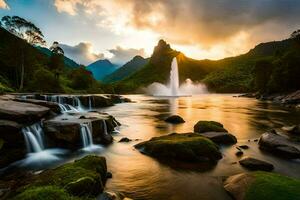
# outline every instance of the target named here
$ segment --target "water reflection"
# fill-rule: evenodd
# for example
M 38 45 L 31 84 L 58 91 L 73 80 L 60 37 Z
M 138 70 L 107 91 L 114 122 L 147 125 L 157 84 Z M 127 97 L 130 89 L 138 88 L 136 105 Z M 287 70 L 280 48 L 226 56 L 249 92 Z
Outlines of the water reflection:
M 232 95 L 212 95 L 202 95 L 190 97 L 170 98 L 158 98 L 139 95 L 127 96 L 137 103 L 120 104 L 103 110 L 118 118 L 117 119 L 123 124 L 120 129 L 120 134 L 114 136 L 116 141 L 125 136 L 132 139 L 136 139 L 147 140 L 152 137 L 175 132 L 181 133 L 193 131 L 193 127 L 196 122 L 200 120 L 212 120 L 221 122 L 229 132 L 233 133 L 238 139 L 238 145 L 242 144 L 246 144 L 250 146 L 250 150 L 245 150 L 245 154 L 271 162 L 275 165 L 275 171 L 291 176 L 300 178 L 299 159 L 293 162 L 274 157 L 272 155 L 263 153 L 258 148 L 258 144 L 252 140 L 260 137 L 263 132 L 272 128 L 278 128 L 285 124 L 289 125 L 300 122 L 300 113 L 293 110 L 286 109 L 276 105 L 258 101 L 254 99 L 242 98 L 233 98 Z M 200 170 L 193 171 L 179 170 L 172 166 L 165 165 L 147 156 L 141 154 L 132 146 L 141 141 L 133 141 L 129 143 L 116 143 L 112 145 L 100 154 L 106 156 L 108 164 L 108 169 L 113 172 L 113 179 L 109 180 L 106 185 L 108 189 L 123 192 L 129 197 L 136 199 L 176 199 L 230 199 L 227 195 L 222 186 L 221 177 L 235 174 L 246 170 L 237 163 L 239 159 L 235 156 L 236 146 L 222 147 L 223 157 L 216 166 L 209 170 L 204 172 Z M 173 114 L 178 114 L 187 122 L 183 124 L 173 125 L 163 122 L 166 117 Z M 251 142 L 247 141 L 251 138 Z

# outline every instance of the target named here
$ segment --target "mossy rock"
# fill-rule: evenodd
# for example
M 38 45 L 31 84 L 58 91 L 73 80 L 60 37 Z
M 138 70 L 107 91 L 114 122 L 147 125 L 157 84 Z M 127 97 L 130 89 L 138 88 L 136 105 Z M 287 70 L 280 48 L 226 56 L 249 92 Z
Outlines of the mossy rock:
M 80 198 L 71 196 L 65 190 L 55 186 L 43 186 L 39 187 L 33 187 L 26 190 L 14 197 L 12 200 L 80 200 Z
M 50 169 L 43 172 L 37 175 L 30 180 L 28 184 L 17 190 L 17 193 L 23 193 L 27 191 L 34 187 L 41 187 L 54 186 L 63 190 L 70 195 L 75 196 L 94 197 L 103 192 L 104 186 L 106 179 L 107 167 L 105 158 L 93 155 L 89 155 L 72 163 L 68 163 L 54 169 Z
M 68 183 L 65 187 L 68 192 L 73 195 L 77 196 L 81 196 L 86 194 L 97 195 L 99 188 L 103 188 L 103 185 L 99 185 L 99 183 L 102 184 L 102 182 L 98 182 L 93 179 L 94 178 L 88 177 L 83 177 L 75 181 Z
M 200 133 L 211 132 L 228 132 L 223 126 L 221 123 L 213 121 L 198 121 L 194 126 L 194 132 Z
M 267 199 L 278 200 L 300 200 L 300 180 L 293 178 L 281 175 L 275 173 L 265 172 L 257 171 L 259 172 L 247 173 L 240 174 L 233 176 L 229 177 L 225 182 L 225 189 L 237 200 L 263 200 Z
M 218 148 L 218 146 L 210 140 L 197 134 L 193 133 L 189 133 L 181 134 L 173 133 L 168 135 L 153 138 L 148 141 L 143 142 L 136 145 L 135 146 L 139 151 L 147 155 L 151 156 L 160 160 L 169 161 L 176 161 L 192 163 L 207 162 L 215 162 L 223 157 Z

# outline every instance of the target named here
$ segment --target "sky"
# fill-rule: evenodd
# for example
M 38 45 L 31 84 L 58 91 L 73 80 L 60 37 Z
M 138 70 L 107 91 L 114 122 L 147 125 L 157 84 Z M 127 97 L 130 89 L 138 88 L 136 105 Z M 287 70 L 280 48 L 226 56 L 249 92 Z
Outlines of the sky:
M 171 47 L 182 52 L 188 56 L 197 59 L 220 59 L 245 53 L 259 43 L 288 38 L 291 32 L 300 28 L 300 0 L 184 0 L 0 0 L 0 17 L 7 15 L 17 15 L 31 21 L 41 29 L 49 47 L 55 41 L 59 42 L 66 55 L 79 63 L 87 65 L 99 59 L 109 58 L 112 62 L 120 65 L 130 60 L 133 56 L 138 55 L 146 57 L 150 56 L 159 39 L 163 39 L 170 43 Z

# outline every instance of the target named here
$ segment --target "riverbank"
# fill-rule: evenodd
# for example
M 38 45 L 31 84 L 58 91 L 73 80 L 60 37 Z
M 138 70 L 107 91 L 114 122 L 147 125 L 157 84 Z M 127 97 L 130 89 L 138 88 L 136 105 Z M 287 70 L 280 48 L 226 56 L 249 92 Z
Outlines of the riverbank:
M 300 109 L 300 90 L 296 90 L 298 91 L 288 93 L 266 94 L 252 93 L 248 93 L 240 95 L 238 96 L 241 97 L 246 97 L 255 98 L 264 101 L 271 101 L 275 103 L 281 104 L 287 107 L 293 107 L 299 109 Z

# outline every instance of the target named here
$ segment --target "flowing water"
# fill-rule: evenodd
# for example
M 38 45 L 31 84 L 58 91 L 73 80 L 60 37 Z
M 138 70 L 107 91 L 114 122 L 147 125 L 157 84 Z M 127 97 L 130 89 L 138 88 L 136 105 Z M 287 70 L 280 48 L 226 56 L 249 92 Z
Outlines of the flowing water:
M 128 97 L 137 103 L 126 103 L 107 108 L 102 110 L 112 115 L 121 122 L 120 134 L 114 135 L 115 141 L 117 141 L 123 137 L 140 140 L 127 143 L 120 143 L 116 142 L 100 154 L 106 157 L 108 165 L 108 170 L 113 173 L 113 178 L 108 180 L 106 187 L 108 190 L 112 190 L 124 192 L 127 196 L 136 199 L 146 200 L 163 199 L 177 200 L 187 199 L 191 200 L 208 199 L 230 199 L 222 187 L 222 177 L 231 175 L 246 171 L 236 162 L 239 160 L 235 155 L 236 150 L 235 145 L 222 148 L 223 157 L 215 167 L 208 169 L 182 170 L 174 166 L 170 167 L 160 163 L 154 159 L 142 154 L 134 149 L 133 145 L 139 142 L 150 139 L 152 137 L 175 132 L 181 133 L 193 131 L 194 124 L 199 120 L 213 120 L 221 122 L 229 132 L 234 134 L 238 140 L 237 145 L 246 144 L 251 147 L 244 151 L 245 156 L 250 156 L 273 163 L 275 167 L 274 171 L 291 176 L 300 178 L 300 160 L 288 161 L 259 151 L 257 143 L 252 140 L 259 138 L 262 133 L 272 128 L 278 128 L 284 125 L 291 125 L 300 121 L 300 112 L 293 111 L 276 105 L 248 98 L 235 98 L 230 95 L 208 94 L 196 96 L 175 98 L 162 98 L 139 95 L 129 95 Z M 162 120 L 171 114 L 178 114 L 183 117 L 186 123 L 177 125 L 167 124 Z M 251 142 L 247 141 L 251 138 Z
M 88 154 L 98 154 L 107 158 L 108 171 L 113 173 L 113 178 L 108 180 L 106 184 L 106 190 L 122 192 L 127 196 L 136 200 L 155 200 L 160 199 L 169 200 L 230 199 L 222 186 L 222 178 L 246 171 L 236 162 L 240 159 L 235 156 L 236 146 L 244 144 L 249 145 L 249 150 L 244 150 L 244 156 L 250 156 L 270 162 L 276 167 L 273 171 L 290 176 L 300 178 L 300 160 L 289 161 L 260 151 L 254 139 L 259 138 L 261 134 L 273 128 L 279 128 L 285 125 L 300 124 L 300 112 L 274 104 L 250 98 L 236 98 L 232 95 L 214 94 L 203 94 L 192 96 L 183 96 L 178 98 L 166 97 L 157 97 L 141 95 L 131 95 L 125 96 L 132 99 L 134 103 L 123 103 L 110 107 L 96 110 L 108 113 L 113 116 L 122 124 L 113 135 L 115 142 L 106 147 L 94 145 L 90 138 L 88 125 L 83 125 L 85 148 L 74 155 L 64 158 L 59 164 L 73 160 Z M 192 132 L 194 124 L 200 120 L 212 120 L 221 122 L 228 131 L 236 136 L 239 142 L 235 145 L 220 147 L 224 157 L 212 168 L 181 169 L 177 166 L 167 166 L 150 157 L 142 154 L 133 147 L 133 145 L 151 138 L 174 132 L 181 133 Z M 42 162 L 45 169 L 45 161 L 52 167 L 57 155 L 52 153 L 55 157 L 49 158 L 48 150 L 42 150 L 24 161 L 36 166 L 36 161 Z M 177 114 L 184 118 L 185 123 L 177 125 L 172 125 L 163 121 L 170 114 Z M 134 140 L 128 143 L 117 143 L 123 136 Z M 39 144 L 38 134 L 34 133 L 35 141 Z M 98 151 L 93 150 L 93 146 L 98 146 Z

